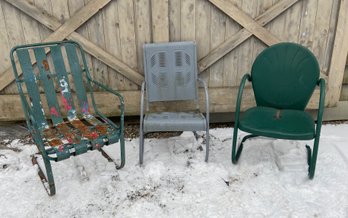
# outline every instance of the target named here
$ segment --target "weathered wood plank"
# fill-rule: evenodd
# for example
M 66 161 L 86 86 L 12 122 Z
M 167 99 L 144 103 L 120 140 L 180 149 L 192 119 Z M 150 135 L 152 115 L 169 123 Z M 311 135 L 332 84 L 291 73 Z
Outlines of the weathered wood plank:
M 143 44 L 151 42 L 151 23 L 150 16 L 151 18 L 150 9 L 150 0 L 134 0 L 134 15 L 135 21 L 136 43 L 137 65 L 138 72 L 144 73 L 143 72 L 144 61 L 143 54 Z
M 77 33 L 73 32 L 66 38 L 79 42 L 83 46 L 86 51 L 95 57 L 122 74 L 137 84 L 140 85 L 144 78 L 143 76 L 124 63 L 96 45 L 88 40 L 84 37 Z M 34 6 L 24 1 L 5 0 L 10 2 L 14 6 L 21 10 L 38 21 L 40 22 L 44 19 L 43 25 L 50 24 L 46 26 L 53 30 L 57 29 L 61 24 L 58 20 L 45 12 Z M 0 74 L 3 79 L 0 82 L 0 90 L 1 90 L 14 80 L 14 76 L 12 74 L 12 68 L 8 66 L 7 70 Z M 8 75 L 4 78 L 3 75 Z
M 180 25 L 181 21 L 181 10 L 180 3 L 181 5 L 181 0 L 170 0 L 169 3 L 169 35 L 170 41 L 180 41 L 181 37 L 181 29 Z
M 341 87 L 343 79 L 345 66 L 346 64 L 348 49 L 348 38 L 347 40 L 348 32 L 348 0 L 341 0 L 337 26 L 336 30 L 336 34 L 331 58 L 331 62 L 329 71 L 328 90 L 327 97 L 329 106 L 335 106 L 339 100 L 340 96 Z
M 61 40 L 63 37 L 63 39 L 69 35 L 73 32 L 80 26 L 88 20 L 93 16 L 102 8 L 110 2 L 112 0 L 92 0 L 84 7 L 80 10 L 76 12 L 73 16 L 58 28 L 48 37 L 44 40 L 44 42 L 55 41 Z M 61 2 L 59 1 L 53 1 L 56 2 Z M 11 1 L 13 0 L 9 0 L 7 1 Z
M 25 43 L 25 39 L 22 22 L 21 19 L 21 14 L 19 10 L 15 8 L 14 8 L 9 4 L 6 2 L 2 2 L 2 7 L 4 18 L 6 34 L 7 34 L 7 45 L 9 49 L 7 50 L 1 50 L 2 53 L 7 56 L 7 59 L 9 59 L 10 48 L 11 48 L 19 44 L 21 44 Z M 9 93 L 10 94 L 14 93 L 18 93 L 17 88 L 15 84 L 13 84 L 9 86 L 4 90 L 0 90 L 5 93 Z M 10 62 L 8 62 L 8 65 L 4 65 L 5 70 L 10 66 Z M 1 78 L 0 82 L 0 84 L 2 80 L 6 80 L 7 78 L 3 76 L 0 77 Z M 11 70 L 11 72 L 9 76 L 15 77 L 14 76 Z M 21 69 L 18 70 L 21 71 Z
M 196 0 L 195 3 L 196 7 L 195 14 L 195 24 L 196 34 L 195 32 L 197 47 L 197 53 L 198 59 L 202 58 L 208 54 L 211 48 L 211 43 L 210 45 L 211 37 L 210 31 L 211 23 L 211 15 L 212 5 L 207 1 Z M 208 83 L 209 81 L 210 69 L 206 69 L 206 73 L 200 75 L 200 77 L 206 81 Z
M 238 88 L 209 88 L 210 109 L 210 113 L 231 112 L 235 110 L 235 109 Z M 23 120 L 24 116 L 21 105 L 19 95 L 0 95 L 0 121 Z M 109 106 L 117 104 L 118 100 L 113 94 L 102 92 L 95 92 L 94 95 L 98 109 L 108 116 L 114 116 L 119 115 L 119 108 L 116 106 Z M 132 91 L 121 91 L 120 93 L 124 96 L 126 112 L 128 116 L 135 115 L 139 115 L 140 95 L 141 95 L 140 91 L 134 90 Z M 242 106 L 242 110 L 245 110 L 255 105 L 254 97 L 251 89 L 247 88 L 244 92 Z M 308 109 L 318 109 L 318 104 L 319 93 L 316 89 L 308 106 Z M 172 108 L 173 104 L 165 104 L 161 103 L 152 108 L 155 111 L 165 111 Z M 182 110 L 195 109 L 194 104 L 190 105 L 184 102 L 179 102 L 174 105 Z M 204 94 L 204 90 L 200 89 L 199 93 L 200 99 L 200 107 L 203 113 L 205 109 Z M 42 93 L 41 99 L 43 100 L 44 110 L 47 111 L 45 99 Z M 220 97 L 224 95 L 224 99 Z M 61 99 L 58 95 L 59 101 Z
M 132 68 L 133 70 L 137 69 L 137 61 L 136 50 L 135 21 L 133 7 L 133 1 L 127 0 L 118 0 L 118 7 L 119 19 L 120 37 L 121 47 L 122 61 Z M 138 87 L 129 81 L 124 79 L 124 86 L 125 90 L 131 90 L 138 89 Z
M 87 28 L 88 32 L 88 39 L 99 47 L 104 50 L 106 50 L 106 46 L 104 32 L 104 27 L 102 10 L 100 13 L 96 13 L 93 17 L 94 18 L 89 19 L 85 24 Z M 92 61 L 92 68 L 90 71 L 91 76 L 97 81 L 101 82 L 103 84 L 108 84 L 109 78 L 108 69 L 106 65 L 101 61 L 98 59 L 93 58 Z M 92 1 L 94 0 L 85 0 L 85 3 L 87 5 L 75 13 L 77 14 L 82 10 L 88 5 L 94 2 Z M 98 87 L 94 87 L 95 90 L 98 90 Z M 104 5 L 103 8 L 105 7 Z
M 232 2 L 225 0 L 208 0 L 211 2 L 221 10 L 244 27 L 254 35 L 268 45 L 272 45 L 276 43 L 280 42 L 280 40 L 267 30 L 264 28 L 247 14 L 234 5 Z
M 224 56 L 235 48 L 242 43 L 247 39 L 253 35 L 247 29 L 242 29 L 224 42 L 214 49 L 206 56 L 200 60 L 198 65 L 199 69 L 199 72 L 202 72 L 222 57 Z M 284 0 L 274 5 L 265 12 L 256 18 L 256 22 L 257 22 L 261 25 L 265 25 L 271 21 L 298 1 L 299 0 Z
M 213 6 L 211 10 L 211 14 L 210 37 L 210 44 L 211 48 L 215 48 L 216 47 L 224 41 L 226 32 L 226 20 L 229 19 L 228 17 L 217 8 Z M 208 86 L 211 87 L 219 87 L 223 85 L 223 83 L 224 77 L 223 79 L 224 71 L 224 63 L 223 59 L 220 59 L 220 60 L 213 64 L 210 68 L 209 81 Z
M 313 34 L 313 44 L 312 49 L 314 54 L 317 54 L 318 59 L 320 66 L 321 71 L 326 73 L 327 75 L 327 67 L 325 70 L 324 67 L 325 59 L 329 59 L 329 55 L 325 53 L 325 48 L 328 37 L 329 32 L 328 32 L 330 24 L 330 18 L 333 1 L 322 0 L 318 0 L 318 6 L 316 10 L 317 16 L 316 14 L 315 22 L 315 26 Z
M 256 37 L 251 37 L 248 39 L 240 45 L 238 47 L 238 57 L 237 66 L 236 79 L 239 83 L 244 75 L 246 73 L 250 73 L 252 62 L 251 57 L 252 53 L 253 39 Z M 248 16 L 253 13 L 253 5 L 251 1 L 241 1 L 240 0 L 239 5 L 235 5 L 241 10 Z M 247 83 L 248 86 L 251 83 Z
M 0 29 L 4 31 L 0 31 L 0 51 L 3 51 L 1 52 L 0 53 L 0 60 L 2 61 L 0 65 L 0 69 L 1 73 L 4 69 L 5 71 L 5 67 L 10 64 L 9 56 L 7 52 L 3 52 L 5 51 L 9 51 L 10 50 L 10 46 L 9 46 L 7 30 L 6 26 L 5 19 L 3 11 L 2 6 L 4 3 L 0 3 Z
M 103 21 L 104 23 L 104 33 L 106 45 L 106 51 L 113 55 L 120 60 L 122 59 L 121 45 L 120 34 L 120 24 L 117 1 L 114 1 L 105 7 L 102 12 L 104 17 Z M 108 70 L 109 76 L 109 86 L 114 89 L 119 90 L 124 90 L 124 81 L 126 78 L 110 67 Z
M 230 52 L 226 54 L 223 58 L 224 64 L 224 77 L 223 86 L 226 87 L 230 86 L 233 87 L 238 86 L 240 82 L 238 68 L 239 55 L 241 48 L 240 46 L 235 48 L 233 52 Z M 225 41 L 235 34 L 239 31 L 240 31 L 241 27 L 238 23 L 231 19 L 227 19 L 226 22 L 226 26 Z M 241 0 L 237 0 L 237 5 L 241 5 Z M 242 72 L 245 73 L 247 72 Z
M 52 11 L 52 6 L 51 1 L 43 0 L 34 0 L 34 5 L 39 8 L 47 14 L 53 14 Z M 40 29 L 39 33 L 41 41 L 42 41 L 49 36 L 52 32 L 49 28 L 44 25 L 39 25 L 39 29 Z M 80 0 L 76 0 L 76 1 L 77 2 L 81 1 Z M 71 1 L 74 2 L 75 2 L 75 1 Z M 40 14 L 39 16 L 41 16 Z M 45 22 L 44 20 L 43 22 Z
M 192 40 L 196 39 L 195 38 L 195 0 L 181 0 L 181 41 Z
M 325 49 L 323 52 L 324 56 L 326 53 L 326 57 L 321 64 L 323 65 L 323 72 L 327 74 L 325 75 L 328 75 L 331 58 L 331 54 L 333 49 L 334 40 L 336 29 L 338 15 L 340 3 L 340 0 L 332 0 L 332 8 L 330 16 L 330 24 L 329 26 L 327 39 Z
M 169 40 L 169 15 L 168 10 L 169 10 L 168 6 L 169 6 L 168 0 L 160 0 L 162 1 L 155 0 L 151 0 L 151 8 L 152 24 L 152 28 L 153 42 L 168 42 Z

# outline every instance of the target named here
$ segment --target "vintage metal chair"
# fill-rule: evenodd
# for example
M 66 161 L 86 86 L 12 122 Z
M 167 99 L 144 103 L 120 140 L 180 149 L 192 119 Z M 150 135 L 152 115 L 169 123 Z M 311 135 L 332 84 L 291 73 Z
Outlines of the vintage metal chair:
M 196 131 L 206 131 L 206 150 L 205 161 L 208 161 L 209 151 L 209 103 L 207 86 L 204 80 L 197 78 L 197 65 L 196 46 L 194 42 L 171 42 L 169 43 L 153 43 L 144 45 L 144 62 L 145 80 L 142 85 L 140 125 L 139 158 L 139 163 L 143 164 L 144 144 L 144 134 L 149 132 L 172 131 L 193 131 L 196 135 Z M 149 111 L 149 103 L 165 101 L 195 101 L 196 107 L 196 111 L 192 112 L 173 112 L 147 113 L 144 118 L 144 102 L 145 88 L 146 86 L 147 111 Z M 205 89 L 206 119 L 199 110 L 198 91 L 198 81 L 202 83 Z
M 306 48 L 300 45 L 293 43 L 279 43 L 268 48 L 259 54 L 252 66 L 251 75 L 247 74 L 243 77 L 240 85 L 236 107 L 234 132 L 232 146 L 232 161 L 235 165 L 239 158 L 243 148 L 243 144 L 247 139 L 260 136 L 282 139 L 297 140 L 309 140 L 314 139 L 313 154 L 309 145 L 306 145 L 307 151 L 308 175 L 311 180 L 314 176 L 316 164 L 325 98 L 325 79 L 319 79 L 320 68 L 315 56 Z M 240 117 L 240 109 L 244 87 L 247 80 L 251 82 L 255 97 L 257 106 L 249 109 Z M 320 88 L 320 97 L 316 125 L 312 117 L 304 111 L 317 84 Z M 238 129 L 250 133 L 243 138 L 238 149 L 236 149 L 237 138 Z
M 113 161 L 105 152 L 101 147 L 120 141 L 121 164 L 116 166 L 118 170 L 123 167 L 125 163 L 124 136 L 124 106 L 123 97 L 118 93 L 99 83 L 91 78 L 87 65 L 84 52 L 80 45 L 72 41 L 65 41 L 61 42 L 55 42 L 16 46 L 11 51 L 11 60 L 16 82 L 19 92 L 28 128 L 38 148 L 39 152 L 42 156 L 46 171 L 46 175 L 42 170 L 37 161 L 37 155 L 33 155 L 32 162 L 40 167 L 38 173 L 47 192 L 50 196 L 55 194 L 55 185 L 50 161 L 61 161 L 67 159 L 71 156 L 79 155 L 85 153 L 89 150 L 98 149 L 109 161 Z M 121 114 L 119 126 L 115 124 L 99 111 L 96 107 L 91 84 L 95 85 L 119 97 Z M 91 114 L 86 92 L 89 91 L 92 103 L 92 108 L 97 116 Z M 43 105 L 45 97 L 47 104 L 49 113 L 45 113 Z M 23 77 L 19 77 L 19 70 L 23 72 Z M 67 117 L 63 118 L 62 112 L 66 113 Z M 23 88 L 27 89 L 27 94 L 24 94 Z M 61 108 L 57 98 L 61 99 Z M 58 96 L 55 90 L 59 90 L 60 94 Z M 73 92 L 77 98 L 73 98 Z M 14 60 L 18 57 L 18 62 Z M 42 91 L 45 93 L 40 95 Z

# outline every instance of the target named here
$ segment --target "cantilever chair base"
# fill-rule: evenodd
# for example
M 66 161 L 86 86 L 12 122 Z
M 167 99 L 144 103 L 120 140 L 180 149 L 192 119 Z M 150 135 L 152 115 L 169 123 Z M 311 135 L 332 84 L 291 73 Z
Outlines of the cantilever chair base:
M 103 156 L 109 160 L 113 160 L 102 150 L 102 146 L 120 142 L 120 155 L 121 163 L 115 167 L 119 169 L 124 166 L 125 162 L 124 119 L 124 106 L 123 97 L 118 93 L 92 79 L 89 73 L 83 49 L 78 43 L 71 41 L 63 41 L 17 46 L 11 50 L 11 60 L 14 73 L 28 127 L 41 155 L 45 166 L 46 173 L 43 173 L 43 167 L 39 167 L 39 176 L 45 187 L 47 192 L 50 196 L 56 193 L 52 169 L 50 161 L 62 161 L 76 155 L 80 155 L 91 150 L 99 150 Z M 113 94 L 118 97 L 120 109 L 120 121 L 118 125 L 114 123 L 98 110 L 96 106 L 91 83 L 104 90 Z M 36 154 L 32 159 L 33 164 L 38 165 Z M 48 112 L 44 110 L 43 102 L 47 103 Z M 17 68 L 21 68 L 23 75 L 21 78 Z M 91 103 L 90 105 L 87 95 L 89 91 Z M 91 109 L 95 112 L 95 116 L 90 113 Z M 23 88 L 27 89 L 27 94 L 24 94 Z M 19 59 L 15 62 L 15 55 Z M 36 65 L 32 65 L 35 61 Z M 42 98 L 46 98 L 44 102 Z
M 145 79 L 142 86 L 140 125 L 139 156 L 139 163 L 143 164 L 144 148 L 144 134 L 151 132 L 176 131 L 206 131 L 206 148 L 205 161 L 208 161 L 209 151 L 209 103 L 207 87 L 204 81 L 197 77 L 197 66 L 196 47 L 193 42 L 172 42 L 170 43 L 160 43 L 146 44 L 144 47 L 144 57 Z M 196 102 L 197 112 L 173 112 L 147 113 L 144 117 L 144 106 L 145 90 L 147 99 L 147 112 L 149 107 L 149 103 L 161 101 L 184 101 L 191 100 Z M 205 91 L 206 117 L 199 111 L 198 98 L 198 82 L 203 84 Z
M 243 149 L 243 145 L 246 140 L 256 137 L 261 136 L 280 139 L 297 140 L 314 140 L 313 151 L 309 145 L 306 145 L 307 153 L 308 175 L 311 180 L 314 176 L 317 158 L 324 106 L 325 98 L 325 81 L 319 78 L 319 65 L 314 55 L 306 48 L 300 45 L 292 43 L 279 43 L 264 50 L 256 59 L 253 65 L 251 75 L 247 74 L 243 76 L 240 86 L 236 105 L 235 122 L 233 137 L 231 158 L 233 164 L 237 163 Z M 245 112 L 243 117 L 240 117 L 240 110 L 242 99 L 243 91 L 246 81 L 250 81 L 252 84 L 257 106 L 249 109 Z M 319 107 L 316 124 L 310 115 L 304 110 L 316 86 L 320 86 L 320 92 Z M 237 148 L 238 129 L 251 134 L 243 137 Z

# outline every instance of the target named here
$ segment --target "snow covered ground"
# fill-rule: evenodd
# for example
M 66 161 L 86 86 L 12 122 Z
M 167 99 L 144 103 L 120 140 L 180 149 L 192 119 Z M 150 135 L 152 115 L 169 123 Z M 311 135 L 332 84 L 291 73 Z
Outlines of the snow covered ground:
M 56 184 L 57 194 L 51 198 L 47 195 L 37 175 L 37 169 L 31 164 L 30 155 L 36 152 L 36 147 L 32 145 L 23 145 L 16 139 L 8 146 L 23 150 L 19 152 L 5 149 L 0 149 L 0 217 L 153 217 L 287 217 L 348 217 L 348 124 L 323 126 L 315 179 L 310 181 L 307 176 L 305 141 L 299 142 L 261 138 L 252 139 L 246 143 L 238 165 L 232 165 L 230 160 L 232 128 L 211 129 L 211 150 L 209 163 L 203 162 L 205 145 L 202 136 L 197 142 L 191 132 L 185 132 L 179 137 L 160 139 L 145 139 L 145 162 L 142 168 L 138 164 L 138 139 L 127 140 L 126 166 L 121 170 L 116 171 L 113 164 L 108 162 L 96 151 L 53 164 L 53 168 Z M 106 149 L 112 157 L 118 158 L 118 143 Z

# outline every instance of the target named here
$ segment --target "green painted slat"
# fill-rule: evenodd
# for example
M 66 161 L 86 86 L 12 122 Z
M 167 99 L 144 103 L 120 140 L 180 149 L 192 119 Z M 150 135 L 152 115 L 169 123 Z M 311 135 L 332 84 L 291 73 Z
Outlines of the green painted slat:
M 65 66 L 62 54 L 61 47 L 62 46 L 50 46 L 50 47 L 52 58 L 57 76 L 61 91 L 62 101 L 64 108 L 67 112 L 67 116 L 69 120 L 77 118 L 76 117 L 76 111 L 74 106 L 69 83 L 68 75 Z
M 40 77 L 43 82 L 45 93 L 45 94 L 49 108 L 50 114 L 54 125 L 56 125 L 62 122 L 63 122 L 63 120 L 61 114 L 59 105 L 57 100 L 57 96 L 55 91 L 52 74 L 48 63 L 44 48 L 42 47 L 37 47 L 33 49 L 37 63 L 40 73 Z
M 67 55 L 75 86 L 76 92 L 78 98 L 80 110 L 81 110 L 82 114 L 89 114 L 89 108 L 86 91 L 83 82 L 82 71 L 76 51 L 76 47 L 75 44 L 70 43 L 66 43 L 65 46 Z
M 22 69 L 23 75 L 28 93 L 30 98 L 33 114 L 32 114 L 36 121 L 40 130 L 41 129 L 48 127 L 48 126 L 43 109 L 40 97 L 40 93 L 39 90 L 37 86 L 37 82 L 31 62 L 29 54 L 28 49 L 18 49 L 17 52 L 18 59 Z

